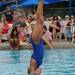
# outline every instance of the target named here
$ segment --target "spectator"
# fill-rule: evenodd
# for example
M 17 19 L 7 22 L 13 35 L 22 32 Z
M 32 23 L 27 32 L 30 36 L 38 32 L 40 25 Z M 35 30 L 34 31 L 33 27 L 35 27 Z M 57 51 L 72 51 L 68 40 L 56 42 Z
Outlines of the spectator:
M 0 30 L 0 47 L 2 44 L 2 35 Z
M 17 12 L 18 11 L 14 11 L 13 17 L 13 21 L 16 21 L 18 17 Z
M 71 27 L 71 23 L 70 21 L 67 25 L 66 30 L 66 36 L 67 40 L 71 41 L 72 39 Z
M 9 26 L 6 20 L 5 19 L 4 24 L 2 27 L 2 34 L 7 34 L 9 29 Z
M 27 40 L 27 39 L 26 35 L 24 31 L 25 27 L 25 25 L 21 25 L 19 29 L 19 37 L 20 45 L 23 45 Z
M 10 48 L 13 49 L 19 49 L 20 45 L 19 40 L 18 34 L 19 35 L 17 28 L 18 27 L 14 27 L 12 30 L 9 41 L 10 43 Z
M 2 29 L 3 23 L 0 22 L 0 47 L 2 43 Z
M 53 34 L 53 40 L 56 40 L 57 38 L 57 34 L 60 32 L 61 26 L 58 20 L 58 17 L 54 16 L 53 17 L 51 21 L 51 24 L 49 28 L 50 32 L 54 33 Z
M 73 26 L 75 22 L 75 16 L 71 15 L 71 22 Z
M 30 20 L 26 20 L 25 24 L 26 22 L 26 26 L 25 29 L 26 35 L 28 38 L 32 32 L 31 21 Z
M 53 44 L 52 37 L 52 33 L 48 30 L 47 29 L 45 25 L 44 27 L 44 33 L 43 38 L 45 42 L 46 42 L 49 47 L 49 48 L 53 48 Z
M 75 32 L 73 32 L 72 37 L 72 42 L 75 43 Z
M 71 18 L 71 32 L 74 33 L 75 31 L 75 16 L 72 15 Z
M 61 27 L 60 34 L 61 32 L 60 36 L 60 40 L 61 39 L 67 40 L 66 33 L 66 29 L 67 25 L 70 21 L 69 17 L 70 16 L 66 15 L 64 20 L 60 21 Z
M 7 7 L 6 8 L 5 12 L 4 10 L 5 18 L 9 24 L 10 23 L 13 21 L 13 15 L 14 13 L 9 9 L 11 8 Z

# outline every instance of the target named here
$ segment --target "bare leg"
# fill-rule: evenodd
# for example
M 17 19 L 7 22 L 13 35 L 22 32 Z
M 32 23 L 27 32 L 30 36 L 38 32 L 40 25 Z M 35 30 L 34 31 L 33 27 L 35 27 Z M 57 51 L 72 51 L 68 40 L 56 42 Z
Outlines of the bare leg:
M 33 59 L 31 59 L 30 64 L 30 66 L 28 70 L 28 75 L 33 75 L 35 72 L 36 66 L 37 68 L 36 61 Z
M 56 38 L 56 30 L 57 29 L 53 28 L 53 39 L 55 42 Z
M 15 38 L 14 40 L 15 42 L 15 49 L 18 50 L 20 45 L 19 40 Z
M 43 31 L 43 20 L 44 22 L 43 13 L 43 0 L 39 0 L 38 8 L 37 11 L 36 16 L 36 20 L 37 22 L 33 31 L 32 38 L 34 41 L 35 42 L 39 42 L 42 37 Z
M 8 42 L 10 42 L 10 46 L 11 50 L 15 49 L 13 47 L 13 39 L 9 39 L 11 40 Z

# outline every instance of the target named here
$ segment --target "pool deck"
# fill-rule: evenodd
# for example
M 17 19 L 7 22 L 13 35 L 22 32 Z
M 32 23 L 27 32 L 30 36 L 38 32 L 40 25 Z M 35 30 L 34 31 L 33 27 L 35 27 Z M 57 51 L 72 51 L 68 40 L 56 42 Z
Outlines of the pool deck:
M 59 48 L 75 48 L 75 43 L 64 41 L 55 41 L 54 43 L 53 41 L 54 49 Z M 2 43 L 2 46 L 0 46 L 0 50 L 10 50 L 9 45 L 9 43 Z M 24 50 L 25 49 L 32 49 L 31 44 L 26 43 L 19 48 Z M 48 48 L 46 45 L 45 48 Z

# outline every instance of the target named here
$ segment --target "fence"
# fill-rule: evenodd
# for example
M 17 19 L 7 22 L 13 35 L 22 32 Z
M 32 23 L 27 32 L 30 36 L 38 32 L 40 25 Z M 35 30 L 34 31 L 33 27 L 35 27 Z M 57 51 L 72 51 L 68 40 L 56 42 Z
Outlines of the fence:
M 47 17 L 55 15 L 63 17 L 66 15 L 72 14 L 70 15 L 75 15 L 75 7 L 71 8 L 73 9 L 67 8 L 46 8 L 44 11 L 44 15 Z

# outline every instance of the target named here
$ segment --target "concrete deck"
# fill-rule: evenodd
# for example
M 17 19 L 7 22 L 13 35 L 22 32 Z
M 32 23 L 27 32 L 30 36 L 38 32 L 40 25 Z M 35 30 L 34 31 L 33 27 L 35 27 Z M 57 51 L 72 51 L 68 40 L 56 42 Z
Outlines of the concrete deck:
M 75 43 L 64 41 L 55 41 L 54 44 L 54 48 L 75 48 Z M 9 43 L 2 43 L 2 46 L 0 46 L 0 50 L 10 50 L 9 45 Z M 31 45 L 27 43 L 23 45 L 19 48 L 22 49 L 32 49 Z M 45 48 L 48 48 L 46 45 Z

